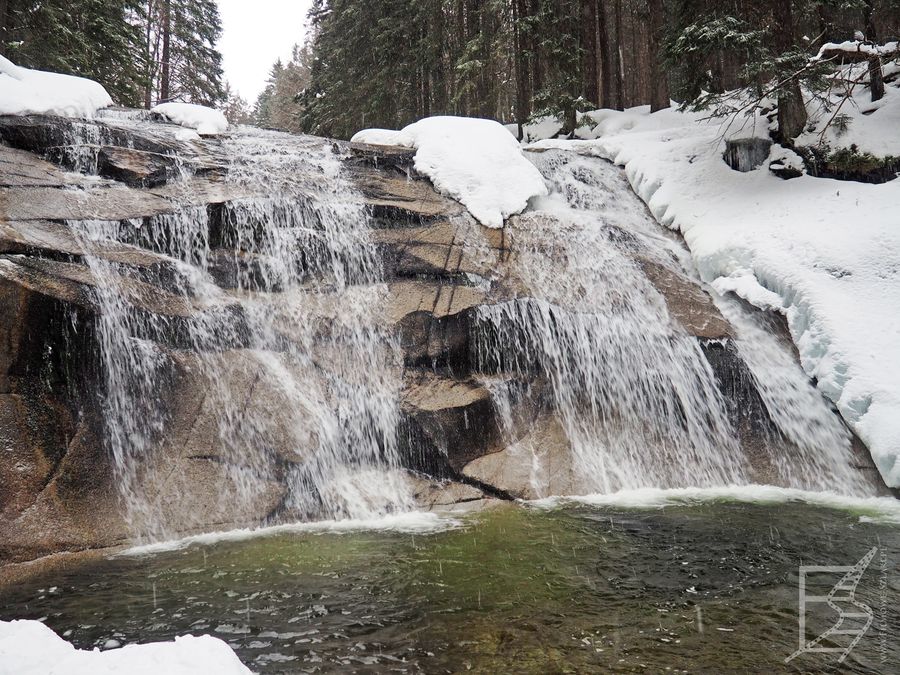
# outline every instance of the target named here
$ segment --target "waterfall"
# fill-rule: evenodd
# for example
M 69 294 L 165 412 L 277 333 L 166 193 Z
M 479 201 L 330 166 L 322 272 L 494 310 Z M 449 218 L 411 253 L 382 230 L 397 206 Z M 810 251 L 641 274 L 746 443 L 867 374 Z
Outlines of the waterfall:
M 403 465 L 417 436 L 399 437 L 427 418 L 429 462 L 448 462 L 457 415 L 403 408 L 405 357 L 398 328 L 387 316 L 394 299 L 383 262 L 362 197 L 344 172 L 343 151 L 326 140 L 243 128 L 191 146 L 198 157 L 172 158 L 162 190 L 173 210 L 132 221 L 69 221 L 84 250 L 97 312 L 94 326 L 102 381 L 98 406 L 127 518 L 136 535 L 159 539 L 203 528 L 295 519 L 368 518 L 415 508 L 413 485 Z M 528 152 L 552 191 L 509 220 L 498 243 L 464 213 L 430 227 L 452 229 L 452 248 L 465 249 L 467 273 L 437 267 L 428 283 L 440 288 L 477 290 L 478 302 L 454 319 L 467 327 L 457 337 L 469 353 L 451 368 L 432 363 L 428 374 L 448 388 L 461 383 L 484 394 L 477 424 L 461 409 L 468 442 L 486 455 L 506 453 L 519 468 L 509 494 L 592 493 L 647 487 L 711 487 L 766 482 L 805 489 L 868 495 L 872 489 L 855 464 L 851 435 L 800 370 L 790 349 L 758 315 L 732 299 L 705 296 L 682 241 L 658 226 L 615 165 L 561 151 Z M 78 123 L 67 142 L 71 165 L 88 173 L 97 166 L 87 147 L 141 128 L 143 141 L 169 134 L 169 143 L 183 131 L 123 114 L 106 120 L 102 132 Z M 465 473 L 482 458 L 473 450 L 458 467 L 448 464 L 434 474 L 491 488 L 491 475 Z M 719 332 L 697 332 L 672 304 L 682 298 L 690 310 L 713 315 Z M 562 458 L 566 478 L 548 480 Z M 194 172 L 209 159 L 215 176 Z
M 182 452 L 201 459 L 213 447 L 210 465 L 224 474 L 212 503 L 236 519 L 277 480 L 290 485 L 277 510 L 289 517 L 310 518 L 368 517 L 412 505 L 399 474 L 397 438 L 402 360 L 395 336 L 380 326 L 374 311 L 386 290 L 362 201 L 342 174 L 340 160 L 326 141 L 242 129 L 221 140 L 218 150 L 230 161 L 224 187 L 251 195 L 208 209 L 194 194 L 194 178 L 184 168 L 176 190 L 177 211 L 136 222 L 70 221 L 89 252 L 85 259 L 95 278 L 100 354 L 105 380 L 102 411 L 127 515 L 135 531 L 151 537 L 170 536 L 177 509 L 177 484 L 190 491 L 192 476 L 172 476 L 161 458 Z M 150 313 L 131 300 L 145 289 L 126 267 L 102 254 L 112 243 L 140 245 L 157 253 L 161 262 L 151 272 L 170 295 L 143 299 L 161 308 Z M 192 382 L 199 400 L 187 400 L 173 412 L 170 399 L 186 381 Z
M 704 353 L 704 341 L 689 335 L 670 314 L 665 299 L 647 276 L 645 267 L 659 266 L 675 277 L 695 276 L 685 247 L 658 227 L 616 167 L 605 161 L 557 151 L 527 153 L 551 186 L 551 194 L 507 225 L 514 249 L 511 285 L 519 289 L 516 300 L 479 308 L 475 359 L 485 372 L 505 371 L 522 378 L 536 369 L 548 376 L 552 411 L 560 422 L 570 448 L 576 491 L 609 493 L 623 488 L 743 485 L 757 479 L 758 464 L 767 465 L 772 480 L 786 486 L 863 493 L 870 490 L 853 466 L 849 435 L 835 414 L 808 382 L 787 348 L 755 324 L 755 319 L 735 302 L 719 301 L 735 330 L 737 350 L 750 372 L 747 376 L 761 401 L 767 441 L 764 448 L 742 448 L 738 425 L 750 402 L 725 400 L 722 383 Z M 509 408 L 504 386 L 491 388 L 498 409 Z M 708 347 L 728 347 L 725 341 L 705 340 Z

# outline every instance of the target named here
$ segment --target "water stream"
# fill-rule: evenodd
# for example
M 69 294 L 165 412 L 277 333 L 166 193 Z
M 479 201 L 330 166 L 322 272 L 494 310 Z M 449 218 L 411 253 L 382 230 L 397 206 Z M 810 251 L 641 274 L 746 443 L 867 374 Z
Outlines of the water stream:
M 400 358 L 395 338 L 375 320 L 372 298 L 384 292 L 379 259 L 369 238 L 368 219 L 358 195 L 342 174 L 341 163 L 328 143 L 245 129 L 222 141 L 219 151 L 231 160 L 224 188 L 257 196 L 230 200 L 216 212 L 201 205 L 188 171 L 176 183 L 177 212 L 149 218 L 149 222 L 70 222 L 94 254 L 86 260 L 98 280 L 100 354 L 106 381 L 103 406 L 108 441 L 132 528 L 144 537 L 169 537 L 174 517 L 183 531 L 186 517 L 172 502 L 173 493 L 193 489 L 188 475 L 179 489 L 153 455 L 174 424 L 164 382 L 188 373 L 189 394 L 203 397 L 194 425 L 216 438 L 183 451 L 209 455 L 228 474 L 217 503 L 237 521 L 274 479 L 288 482 L 291 488 L 281 508 L 299 518 L 367 517 L 410 506 L 410 499 L 396 473 Z M 106 259 L 101 252 L 109 241 L 137 244 L 162 255 L 167 311 L 155 314 L 136 309 L 126 267 Z M 310 316 L 310 304 L 328 307 L 327 315 Z
M 479 308 L 480 334 L 476 357 L 483 370 L 506 369 L 523 376 L 537 366 L 550 377 L 553 409 L 569 442 L 577 480 L 573 491 L 606 493 L 634 488 L 739 485 L 758 480 L 735 426 L 735 418 L 752 403 L 738 390 L 727 400 L 699 341 L 678 324 L 646 269 L 654 266 L 674 278 L 698 283 L 687 250 L 674 236 L 666 236 L 628 185 L 620 169 L 603 160 L 553 150 L 527 153 L 551 187 L 551 193 L 507 226 L 515 246 L 514 269 L 526 298 Z M 735 374 L 746 379 L 751 391 L 759 391 L 767 419 L 761 461 L 772 468 L 771 480 L 783 486 L 865 495 L 874 493 L 854 466 L 849 435 L 833 409 L 808 381 L 790 350 L 753 313 L 730 299 L 715 298 L 734 329 L 736 349 L 750 371 Z M 493 391 L 499 410 L 509 409 L 502 386 Z

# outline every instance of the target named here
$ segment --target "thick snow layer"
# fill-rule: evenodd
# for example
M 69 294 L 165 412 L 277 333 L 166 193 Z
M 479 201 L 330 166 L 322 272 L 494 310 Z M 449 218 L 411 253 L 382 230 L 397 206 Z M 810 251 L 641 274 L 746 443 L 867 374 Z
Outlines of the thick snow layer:
M 900 211 L 900 179 L 879 185 L 802 176 L 785 182 L 765 167 L 744 174 L 731 170 L 723 160 L 722 125 L 669 109 L 651 115 L 646 107 L 621 112 L 601 111 L 591 114 L 597 125 L 590 131 L 597 141 L 544 141 L 537 144 L 605 157 L 624 167 L 631 184 L 661 223 L 682 232 L 703 278 L 720 291 L 731 291 L 761 308 L 774 308 L 786 316 L 804 368 L 867 445 L 887 484 L 900 487 Z M 900 110 L 898 91 L 892 88 L 883 107 L 870 116 L 870 126 L 858 131 L 867 147 L 888 147 L 900 140 L 895 116 Z
M 550 116 L 544 116 L 523 125 L 522 129 L 524 142 L 528 142 L 555 137 L 562 131 L 563 125 L 556 117 Z M 518 137 L 518 124 L 508 124 L 504 126 L 515 136 Z
M 200 135 L 215 135 L 225 133 L 228 128 L 227 120 L 222 112 L 205 106 L 184 103 L 170 102 L 155 106 L 151 111 L 162 115 L 175 123 L 188 128 L 195 129 Z
M 162 642 L 128 646 L 104 651 L 78 650 L 39 621 L 22 620 L 5 622 L 0 621 L 0 675 L 117 675 L 126 673 L 130 675 L 202 675 L 248 675 L 251 671 L 241 663 L 236 655 L 226 643 L 211 636 L 194 637 L 190 636 L 176 637 L 174 642 Z
M 441 116 L 423 119 L 396 132 L 378 129 L 358 132 L 351 141 L 365 143 L 399 145 L 416 148 L 415 169 L 429 177 L 439 191 L 460 201 L 478 221 L 488 227 L 501 228 L 506 217 L 523 211 L 532 197 L 547 195 L 547 188 L 540 173 L 523 155 L 517 142 L 503 126 L 493 120 Z
M 900 49 L 900 43 L 895 41 L 880 45 L 873 44 L 860 41 L 845 41 L 841 43 L 825 43 L 821 48 L 815 59 L 820 60 L 824 58 L 830 52 L 840 51 L 850 53 L 859 53 L 869 56 L 888 56 L 896 54 Z
M 885 96 L 873 104 L 868 87 L 858 87 L 854 89 L 853 96 L 837 110 L 840 100 L 837 91 L 831 96 L 834 110 L 828 115 L 810 107 L 811 119 L 804 132 L 796 139 L 799 146 L 823 146 L 828 152 L 855 146 L 861 152 L 867 152 L 879 157 L 889 156 L 900 157 L 900 88 L 888 85 L 885 89 Z M 866 80 L 866 63 L 844 68 L 847 77 Z M 835 111 L 840 115 L 845 115 L 848 121 L 847 125 L 827 124 Z
M 48 114 L 75 117 L 92 117 L 98 109 L 112 105 L 113 101 L 102 85 L 94 81 L 78 77 L 27 69 L 15 65 L 0 54 L 0 114 L 24 115 L 29 114 Z
M 414 147 L 414 140 L 409 136 L 405 134 L 401 131 L 375 128 L 361 131 L 354 135 L 350 142 L 378 145 L 393 145 L 405 147 Z

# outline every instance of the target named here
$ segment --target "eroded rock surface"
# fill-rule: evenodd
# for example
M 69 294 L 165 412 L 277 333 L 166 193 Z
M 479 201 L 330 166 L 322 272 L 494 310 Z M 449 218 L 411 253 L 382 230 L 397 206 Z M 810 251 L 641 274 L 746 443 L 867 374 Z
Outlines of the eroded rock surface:
M 259 193 L 221 179 L 232 169 L 216 140 L 180 140 L 179 128 L 125 116 L 122 122 L 75 122 L 49 117 L 0 118 L 0 390 L 0 564 L 30 560 L 52 553 L 109 547 L 127 542 L 133 529 L 125 520 L 97 406 L 104 384 L 96 353 L 97 293 L 112 282 L 89 265 L 77 221 L 112 221 L 133 234 L 126 244 L 101 238 L 90 245 L 91 255 L 114 266 L 115 284 L 132 308 L 153 318 L 154 333 L 142 336 L 167 355 L 173 366 L 159 382 L 159 401 L 170 413 L 154 459 L 142 477 L 170 536 L 209 529 L 267 524 L 288 513 L 286 479 L 306 459 L 292 449 L 316 446 L 297 425 L 279 424 L 276 417 L 305 414 L 256 384 L 261 373 L 244 341 L 237 297 L 248 288 L 271 295 L 272 312 L 301 307 L 312 330 L 330 331 L 343 298 L 320 288 L 283 294 L 268 272 L 273 262 L 244 249 L 229 228 L 229 209 Z M 334 144 L 370 212 L 371 238 L 383 261 L 384 282 L 370 295 L 385 330 L 397 336 L 402 353 L 400 452 L 423 508 L 469 508 L 504 500 L 579 492 L 585 484 L 573 466 L 566 432 L 547 403 L 545 373 L 480 372 L 473 351 L 480 309 L 527 297 L 529 290 L 512 265 L 521 253 L 514 229 L 490 230 L 475 224 L 460 204 L 441 195 L 414 170 L 409 149 Z M 728 347 L 732 329 L 697 282 L 650 259 L 634 258 L 665 301 L 673 321 L 703 347 L 726 395 L 739 401 L 734 417 L 748 448 L 768 432 L 736 353 Z M 215 302 L 199 302 L 172 289 L 180 262 L 159 253 L 159 242 L 170 236 L 166 218 L 187 204 L 207 215 L 209 272 L 220 291 Z M 259 440 L 272 450 L 269 469 L 242 465 L 240 454 L 223 446 L 216 430 L 216 389 L 226 386 L 244 405 L 277 412 Z M 200 355 L 185 350 L 182 336 L 200 321 L 234 334 L 226 350 Z M 255 486 L 246 499 L 225 503 L 219 486 L 237 481 Z M 502 385 L 510 393 L 511 411 L 500 411 L 491 389 Z M 204 367 L 216 358 L 220 377 L 211 381 Z M 334 353 L 312 354 L 310 369 L 321 359 L 340 358 Z M 872 473 L 871 461 L 860 452 L 860 469 Z M 292 340 L 290 322 L 284 321 L 281 339 Z M 757 474 L 764 480 L 771 472 L 761 464 Z

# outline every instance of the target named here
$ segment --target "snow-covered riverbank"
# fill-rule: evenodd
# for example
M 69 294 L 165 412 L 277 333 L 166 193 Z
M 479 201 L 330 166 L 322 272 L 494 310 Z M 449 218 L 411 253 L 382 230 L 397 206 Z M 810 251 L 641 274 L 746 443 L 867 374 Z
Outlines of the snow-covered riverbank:
M 123 647 L 110 643 L 110 648 L 105 650 L 79 650 L 39 621 L 19 620 L 6 622 L 0 621 L 0 675 L 101 675 L 105 674 L 154 675 L 196 675 L 202 673 L 221 675 L 248 675 L 251 671 L 243 665 L 228 645 L 220 639 L 207 635 L 196 637 L 189 635 L 177 637 L 174 641 L 130 645 Z

